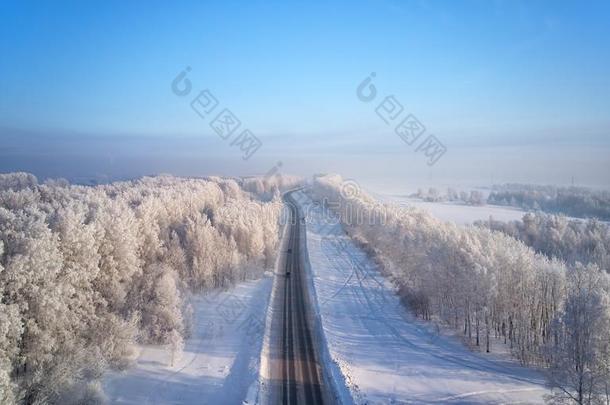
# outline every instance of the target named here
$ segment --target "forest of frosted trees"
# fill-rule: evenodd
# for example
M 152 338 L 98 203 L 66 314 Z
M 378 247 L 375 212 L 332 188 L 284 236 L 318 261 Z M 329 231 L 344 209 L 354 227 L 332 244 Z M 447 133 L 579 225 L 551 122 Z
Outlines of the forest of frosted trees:
M 556 257 L 572 264 L 579 263 L 595 263 L 601 268 L 606 270 L 610 269 L 610 227 L 602 222 L 595 219 L 582 220 L 565 218 L 567 217 L 535 212 L 537 213 L 526 213 L 520 221 L 501 222 L 491 219 L 484 221 L 478 221 L 474 224 L 502 232 L 521 241 L 535 250 L 550 257 Z
M 610 220 L 610 192 L 606 190 L 594 190 L 582 187 L 561 187 L 521 184 L 494 185 L 486 201 L 491 204 L 516 206 L 529 210 L 540 210 L 551 213 L 560 213 L 574 217 L 587 218 L 595 218 L 603 220 Z
M 298 179 L 285 177 L 232 179 L 220 178 L 189 179 L 161 176 L 92 187 L 70 185 L 66 180 L 52 180 L 39 184 L 35 177 L 26 173 L 0 174 L 0 404 L 95 403 L 100 396 L 99 380 L 106 369 L 126 369 L 134 360 L 136 343 L 171 344 L 179 348 L 189 332 L 189 294 L 231 284 L 257 274 L 274 262 L 279 239 L 280 190 L 297 185 Z M 371 251 L 400 289 L 401 295 L 418 317 L 439 321 L 460 331 L 470 345 L 491 352 L 497 344 L 507 345 L 521 362 L 546 367 L 554 390 L 553 402 L 608 403 L 610 396 L 610 298 L 608 226 L 596 221 L 574 221 L 542 213 L 525 215 L 524 220 L 506 224 L 490 221 L 466 228 L 443 222 L 419 210 L 380 203 L 363 193 L 344 196 L 340 176 L 315 177 L 313 189 L 315 196 L 337 211 L 349 233 Z
M 275 176 L 271 178 L 225 179 L 218 178 L 188 179 L 162 176 L 93 187 L 71 185 L 63 180 L 38 183 L 34 176 L 24 173 L 0 174 L 0 403 L 94 403 L 99 393 L 99 378 L 107 368 L 127 368 L 134 359 L 134 344 L 139 343 L 173 344 L 178 347 L 189 332 L 189 293 L 229 285 L 273 264 L 278 244 L 281 203 L 279 190 L 295 184 L 298 179 Z
M 383 268 L 398 286 L 403 298 L 416 315 L 428 320 L 433 319 L 460 331 L 468 343 L 485 351 L 494 351 L 494 344 L 505 344 L 522 363 L 545 367 L 553 390 L 552 402 L 607 403 L 610 397 L 610 282 L 606 268 L 601 269 L 597 260 L 587 260 L 586 265 L 576 260 L 565 261 L 536 251 L 522 242 L 504 233 L 477 226 L 462 227 L 441 221 L 420 210 L 380 203 L 362 192 L 345 195 L 341 176 L 327 175 L 315 177 L 313 187 L 314 197 L 336 211 L 349 234 L 372 252 Z M 575 258 L 586 256 L 583 249 Z

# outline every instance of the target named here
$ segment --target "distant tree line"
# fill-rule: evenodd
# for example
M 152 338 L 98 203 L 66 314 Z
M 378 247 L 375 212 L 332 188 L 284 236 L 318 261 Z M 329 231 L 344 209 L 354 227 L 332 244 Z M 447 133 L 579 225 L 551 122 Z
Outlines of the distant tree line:
M 447 188 L 446 194 L 444 194 L 436 188 L 430 187 L 428 190 L 418 189 L 417 193 L 410 195 L 410 197 L 418 198 L 428 202 L 459 202 L 468 205 L 479 206 L 487 204 L 483 193 L 478 190 L 472 190 L 468 192 L 464 191 L 458 191 L 453 188 Z
M 604 190 L 594 190 L 582 187 L 563 187 L 517 184 L 495 185 L 487 199 L 490 204 L 506 205 L 518 207 L 528 210 L 540 210 L 551 213 L 560 213 L 570 216 L 584 218 L 595 218 L 603 220 L 610 220 L 610 191 Z

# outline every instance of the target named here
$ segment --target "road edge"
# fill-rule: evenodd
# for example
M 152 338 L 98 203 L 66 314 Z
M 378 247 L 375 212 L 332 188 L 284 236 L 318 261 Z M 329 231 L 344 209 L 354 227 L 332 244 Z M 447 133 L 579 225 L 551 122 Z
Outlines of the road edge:
M 282 271 L 280 269 L 284 267 L 285 257 L 282 253 L 286 250 L 286 246 L 288 242 L 289 217 L 285 203 L 282 207 L 281 221 L 282 219 L 284 224 L 281 224 L 281 239 L 278 245 L 278 250 L 276 260 L 274 266 L 274 271 L 273 280 L 271 288 L 271 293 L 268 301 L 265 319 L 264 333 L 260 358 L 260 363 L 258 385 L 258 389 L 255 404 L 266 404 L 270 403 L 269 394 L 267 387 L 267 383 L 270 379 L 270 374 L 269 359 L 271 343 L 273 312 L 273 307 L 278 287 L 277 288 L 278 279 L 277 275 Z

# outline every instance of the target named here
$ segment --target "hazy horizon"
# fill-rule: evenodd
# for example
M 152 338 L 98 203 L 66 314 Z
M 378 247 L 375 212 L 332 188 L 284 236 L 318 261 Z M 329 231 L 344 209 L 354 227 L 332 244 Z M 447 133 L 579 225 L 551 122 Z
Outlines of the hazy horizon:
M 586 7 L 568 2 L 428 2 L 365 1 L 354 3 L 316 3 L 289 7 L 280 3 L 204 4 L 187 2 L 171 8 L 154 3 L 144 8 L 115 1 L 97 5 L 66 3 L 49 5 L 32 1 L 0 5 L 0 49 L 7 57 L 0 62 L 0 172 L 24 170 L 41 177 L 63 177 L 76 181 L 120 179 L 167 172 L 178 175 L 262 175 L 279 163 L 283 172 L 305 176 L 317 172 L 337 172 L 383 190 L 400 192 L 420 186 L 453 184 L 477 186 L 509 182 L 610 187 L 610 76 L 609 27 L 605 20 L 610 7 L 604 2 L 587 3 Z M 411 113 L 425 128 L 425 136 L 434 135 L 447 150 L 433 166 L 394 132 L 394 125 Z M 261 142 L 260 148 L 246 161 L 237 147 L 214 133 L 209 123 L 222 108 L 230 109 L 241 123 L 238 132 L 248 128 Z M 206 89 L 219 103 L 211 116 L 201 118 L 190 105 Z M 389 126 L 376 111 L 389 95 L 400 105 L 401 116 Z M 357 97 L 358 87 L 370 76 L 377 96 L 372 103 Z M 188 95 L 178 95 L 187 83 L 176 78 L 183 72 L 190 85 Z
M 0 172 L 21 171 L 31 172 L 41 179 L 62 177 L 78 183 L 103 182 L 166 173 L 182 176 L 204 176 L 213 175 L 234 176 L 263 175 L 276 166 L 282 173 L 306 176 L 321 172 L 335 172 L 358 180 L 362 185 L 379 192 L 398 193 L 413 191 L 419 187 L 438 186 L 479 187 L 502 183 L 523 183 L 585 186 L 597 188 L 610 188 L 608 154 L 610 150 L 602 140 L 592 141 L 590 146 L 575 144 L 569 140 L 544 141 L 529 140 L 530 145 L 504 144 L 476 144 L 474 139 L 454 146 L 432 167 L 427 165 L 424 157 L 405 147 L 397 136 L 391 133 L 377 140 L 362 136 L 356 138 L 343 135 L 327 139 L 322 137 L 305 139 L 295 136 L 261 137 L 264 146 L 250 159 L 244 161 L 238 151 L 218 137 L 108 136 L 80 136 L 76 134 L 45 136 L 27 132 L 3 129 L 0 133 L 7 135 L 1 149 Z

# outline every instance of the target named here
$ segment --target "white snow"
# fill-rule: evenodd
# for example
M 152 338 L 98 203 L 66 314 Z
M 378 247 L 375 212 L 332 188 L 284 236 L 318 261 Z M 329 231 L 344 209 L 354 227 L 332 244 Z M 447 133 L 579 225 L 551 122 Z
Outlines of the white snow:
M 171 354 L 166 346 L 141 346 L 136 365 L 122 373 L 117 372 L 109 373 L 104 382 L 104 390 L 111 404 L 226 404 L 255 403 L 257 394 L 261 347 L 264 331 L 265 314 L 271 287 L 272 275 L 267 272 L 263 278 L 244 282 L 226 291 L 215 290 L 205 295 L 197 295 L 192 299 L 195 312 L 192 337 L 186 340 L 183 354 L 173 367 L 169 366 Z
M 353 400 L 356 404 L 395 403 L 543 403 L 543 395 L 547 393 L 542 375 L 495 355 L 486 355 L 470 351 L 456 338 L 435 332 L 431 326 L 413 318 L 400 303 L 390 282 L 382 277 L 372 260 L 347 237 L 337 219 L 330 217 L 323 218 L 322 210 L 302 192 L 296 196 L 307 214 L 307 244 L 315 289 L 313 294 L 317 302 L 323 331 L 331 359 L 327 366 L 334 369 L 338 364 Z
M 468 225 L 478 220 L 488 220 L 491 216 L 494 220 L 506 222 L 516 220 L 521 220 L 526 211 L 512 207 L 493 205 L 473 206 L 455 202 L 429 202 L 414 198 L 391 195 L 378 195 L 383 202 L 392 202 L 404 206 L 412 206 L 427 211 L 432 215 L 441 220 L 454 222 L 459 225 Z

